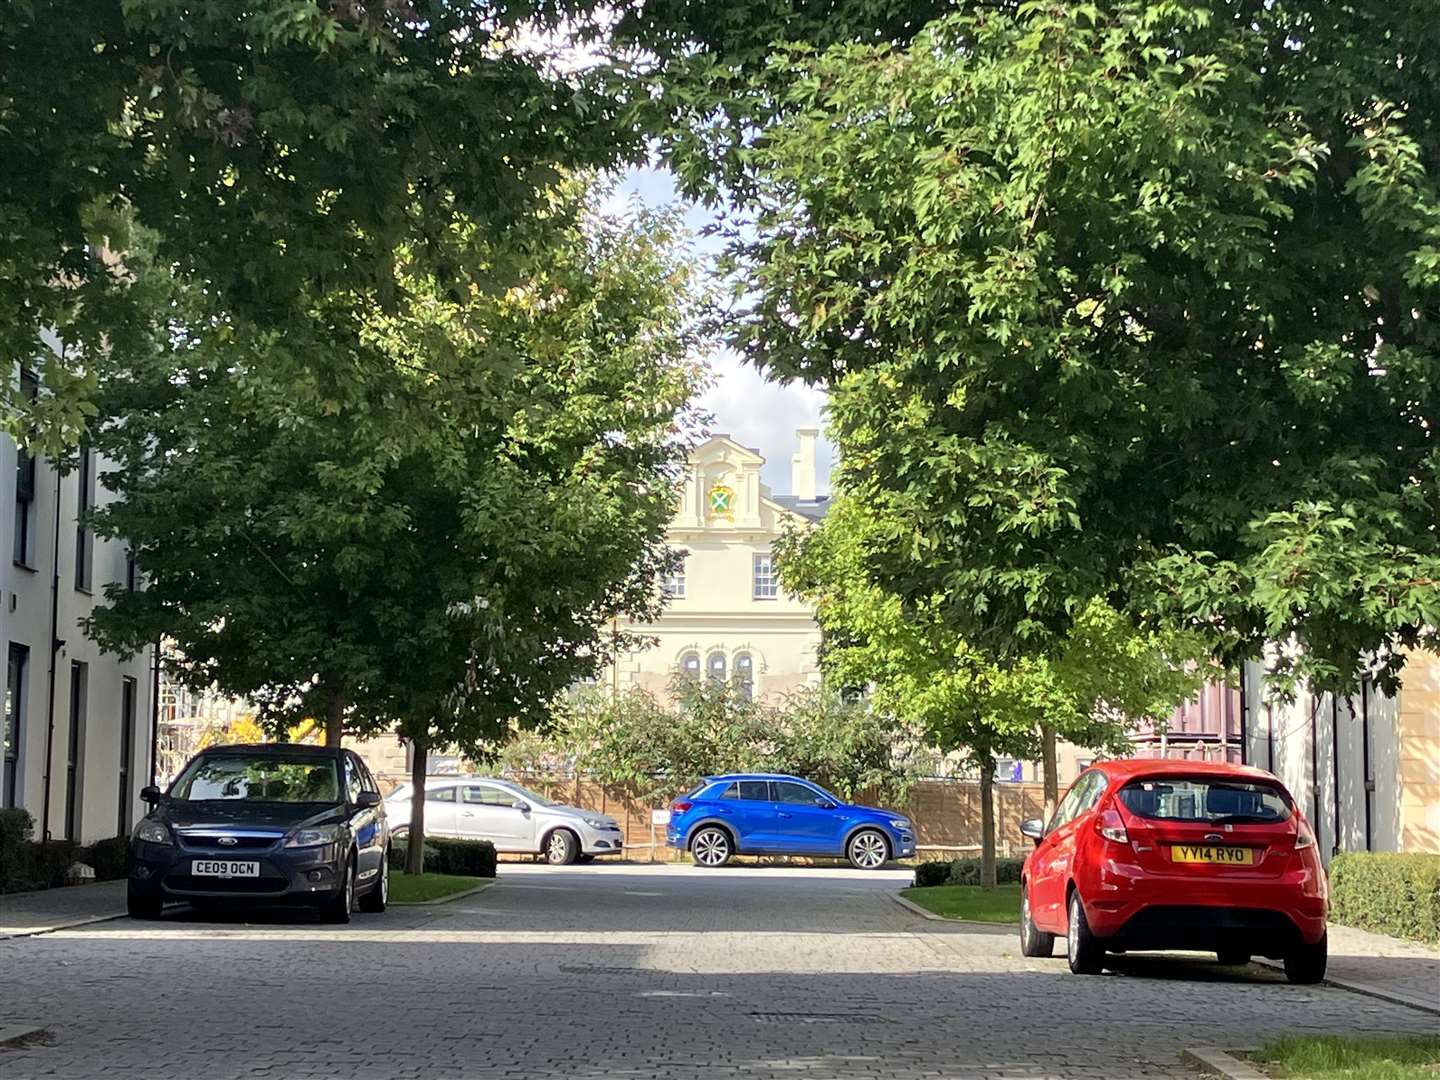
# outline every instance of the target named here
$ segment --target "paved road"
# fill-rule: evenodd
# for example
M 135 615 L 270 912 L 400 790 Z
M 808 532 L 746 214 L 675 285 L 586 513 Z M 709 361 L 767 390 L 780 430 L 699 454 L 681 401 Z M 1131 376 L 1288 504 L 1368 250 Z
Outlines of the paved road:
M 1176 1053 L 1187 1044 L 1242 1046 L 1283 1031 L 1434 1031 L 1435 1017 L 1331 988 L 1295 988 L 1264 968 L 1223 975 L 1214 965 L 1167 958 L 1134 959 L 1122 974 L 1080 980 L 1065 973 L 1063 961 L 1018 958 L 1013 934 L 927 922 L 891 901 L 905 873 L 864 874 L 847 870 L 590 866 L 565 869 L 507 865 L 500 884 L 478 896 L 437 908 L 397 909 L 341 927 L 320 926 L 281 912 L 254 924 L 180 911 L 157 925 L 120 921 L 0 943 L 0 1013 L 7 1023 L 34 1021 L 50 1030 L 50 1044 L 0 1050 L 0 1075 L 9 1080 L 51 1076 L 138 1080 L 516 1077 L 626 1080 L 759 1077 L 810 1080 L 921 1080 L 925 1078 L 1128 1078 L 1188 1076 Z

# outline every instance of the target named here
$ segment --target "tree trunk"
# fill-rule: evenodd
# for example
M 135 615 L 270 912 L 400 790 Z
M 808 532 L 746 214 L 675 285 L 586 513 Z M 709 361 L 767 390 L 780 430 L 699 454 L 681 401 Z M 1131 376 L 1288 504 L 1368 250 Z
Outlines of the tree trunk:
M 406 874 L 423 874 L 425 783 L 428 760 L 428 747 L 418 740 L 412 740 L 411 780 L 412 784 L 409 831 L 407 837 Z
M 338 685 L 330 688 L 327 694 L 325 725 L 325 746 L 330 747 L 338 747 L 342 744 L 344 714 L 346 701 L 344 689 Z
M 1043 788 L 1044 808 L 1044 820 L 1048 821 L 1058 802 L 1058 772 L 1056 746 L 1056 734 L 1054 728 L 1048 725 L 1041 725 L 1042 747 Z
M 986 753 L 980 758 L 981 843 L 981 888 L 987 890 L 996 889 L 996 833 L 994 807 L 994 777 L 995 761 L 992 754 Z

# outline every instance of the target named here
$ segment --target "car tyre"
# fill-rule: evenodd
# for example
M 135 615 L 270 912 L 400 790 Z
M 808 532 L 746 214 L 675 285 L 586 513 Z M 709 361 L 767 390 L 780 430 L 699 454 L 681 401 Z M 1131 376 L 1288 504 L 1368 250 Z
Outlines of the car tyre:
M 1243 966 L 1249 964 L 1253 955 L 1247 952 L 1232 950 L 1222 950 L 1217 953 L 1218 963 L 1223 966 Z
M 1021 923 L 1020 930 L 1021 951 L 1023 956 L 1035 958 L 1047 958 L 1053 956 L 1055 934 L 1040 931 L 1035 925 L 1032 920 L 1027 886 L 1022 889 Z
M 368 913 L 378 914 L 386 911 L 388 905 L 389 883 L 389 849 L 387 848 L 381 863 L 378 879 L 367 893 L 360 897 L 358 904 L 361 911 Z
M 132 919 L 149 921 L 159 919 L 163 909 L 163 899 L 158 890 L 137 885 L 134 881 L 128 881 L 127 886 L 127 913 Z
M 1320 940 L 1312 945 L 1302 945 L 1292 950 L 1283 957 L 1284 968 L 1288 981 L 1294 984 L 1313 984 L 1321 982 L 1325 975 L 1328 959 L 1328 950 L 1327 935 L 1322 934 Z
M 1069 968 L 1072 973 L 1082 975 L 1100 974 L 1103 969 L 1105 951 L 1090 929 L 1078 890 L 1072 890 L 1068 901 L 1067 958 Z
M 344 885 L 336 896 L 324 903 L 321 909 L 321 915 L 324 922 L 335 924 L 346 924 L 351 921 L 355 898 L 355 868 L 352 861 L 342 869 Z
M 572 865 L 579 855 L 579 843 L 574 833 L 567 829 L 559 828 L 551 832 L 546 838 L 544 853 L 546 862 L 552 865 Z
M 690 848 L 694 864 L 706 868 L 721 868 L 728 863 L 733 854 L 733 845 L 729 834 L 723 829 L 710 825 L 698 831 L 692 839 Z
M 890 848 L 889 841 L 881 831 L 873 829 L 863 829 L 850 838 L 846 846 L 847 857 L 851 865 L 859 869 L 874 870 L 882 868 L 890 859 Z

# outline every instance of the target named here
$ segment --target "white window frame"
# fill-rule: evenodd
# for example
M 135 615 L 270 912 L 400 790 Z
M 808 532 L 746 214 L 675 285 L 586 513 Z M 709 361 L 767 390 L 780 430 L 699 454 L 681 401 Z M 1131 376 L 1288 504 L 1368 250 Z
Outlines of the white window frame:
M 752 598 L 758 600 L 770 600 L 779 598 L 779 580 L 776 572 L 772 552 L 755 553 L 752 560 Z

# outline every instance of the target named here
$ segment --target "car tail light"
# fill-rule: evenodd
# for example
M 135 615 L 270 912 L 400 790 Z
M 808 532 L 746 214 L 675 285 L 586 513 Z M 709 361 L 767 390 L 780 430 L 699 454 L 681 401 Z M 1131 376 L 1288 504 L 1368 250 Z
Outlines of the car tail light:
M 677 799 L 671 805 L 672 812 L 681 813 L 688 811 L 693 806 L 693 802 Z
M 1316 841 L 1313 833 L 1308 826 L 1303 821 L 1298 824 L 1294 846 L 1297 851 L 1315 846 Z
M 1096 826 L 1100 835 L 1106 839 L 1116 843 L 1128 844 L 1129 838 L 1124 821 L 1118 812 L 1114 808 L 1103 811 L 1098 818 Z

